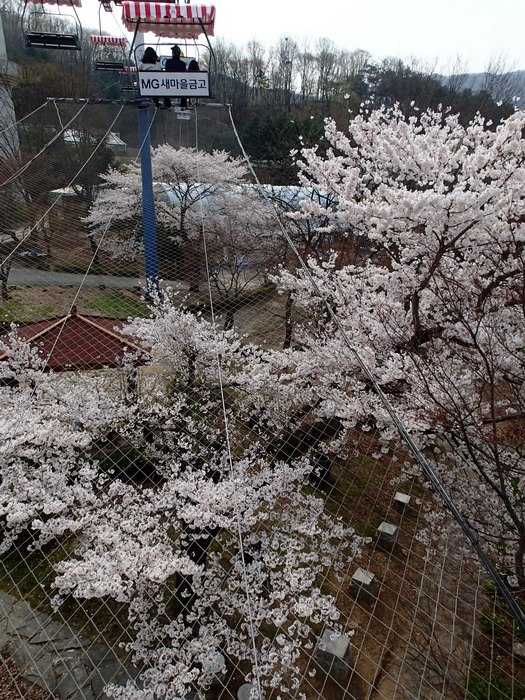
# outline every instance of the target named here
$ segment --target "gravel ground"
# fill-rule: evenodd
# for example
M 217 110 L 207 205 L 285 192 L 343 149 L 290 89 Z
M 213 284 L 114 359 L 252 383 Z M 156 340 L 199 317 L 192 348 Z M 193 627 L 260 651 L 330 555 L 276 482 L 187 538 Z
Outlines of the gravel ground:
M 34 685 L 30 685 L 21 678 L 20 670 L 9 657 L 2 656 L 0 659 L 0 700 L 53 700 L 53 697 L 49 693 Z

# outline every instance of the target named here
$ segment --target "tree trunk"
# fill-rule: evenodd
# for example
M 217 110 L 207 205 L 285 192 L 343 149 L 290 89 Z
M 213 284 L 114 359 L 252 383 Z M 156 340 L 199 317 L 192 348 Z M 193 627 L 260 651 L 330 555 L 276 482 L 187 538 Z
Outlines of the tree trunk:
M 518 585 L 521 595 L 525 595 L 525 569 L 524 565 L 525 547 L 525 533 L 521 532 L 519 535 L 518 546 L 514 556 L 515 570 L 516 576 L 518 581 Z
M 100 264 L 100 260 L 98 252 L 98 246 L 92 234 L 88 234 L 88 238 L 92 253 L 93 257 L 92 256 L 93 264 L 94 264 L 98 266 Z
M 226 313 L 223 328 L 224 332 L 232 329 L 234 325 L 234 311 L 232 305 L 229 303 L 226 309 Z
M 207 560 L 207 553 L 210 545 L 214 538 L 219 533 L 219 528 L 194 528 L 183 523 L 183 536 L 181 542 L 182 553 L 187 554 L 192 561 L 199 566 L 205 567 Z M 174 598 L 174 603 L 177 610 L 186 618 L 191 612 L 195 602 L 195 594 L 193 590 L 193 576 L 187 576 L 178 574 Z
M 195 384 L 196 372 L 196 360 L 197 356 L 196 352 L 190 352 L 187 354 L 188 364 L 187 392 L 189 392 L 193 390 Z
M 312 424 L 307 424 L 295 430 L 286 431 L 275 439 L 269 446 L 269 451 L 274 453 L 274 460 L 289 463 L 294 459 L 298 458 L 309 450 L 317 448 L 320 442 L 323 440 L 335 437 L 343 429 L 343 425 L 339 418 L 335 417 L 319 420 Z
M 287 349 L 291 347 L 292 343 L 293 333 L 292 308 L 293 304 L 293 295 L 291 290 L 289 290 L 286 300 L 285 307 L 285 336 L 283 344 L 283 349 Z
M 8 260 L 1 264 L 0 265 L 0 274 L 1 292 L 1 296 L 2 300 L 6 301 L 9 299 L 8 288 L 8 280 L 11 267 L 11 262 L 12 261 Z

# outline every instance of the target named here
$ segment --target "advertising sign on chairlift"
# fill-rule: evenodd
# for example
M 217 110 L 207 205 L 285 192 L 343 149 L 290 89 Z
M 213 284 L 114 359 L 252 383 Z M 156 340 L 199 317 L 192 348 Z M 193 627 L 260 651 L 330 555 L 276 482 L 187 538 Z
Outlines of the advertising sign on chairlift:
M 139 92 L 142 97 L 209 97 L 209 73 L 206 71 L 196 71 L 189 74 L 184 72 L 142 71 L 137 72 Z

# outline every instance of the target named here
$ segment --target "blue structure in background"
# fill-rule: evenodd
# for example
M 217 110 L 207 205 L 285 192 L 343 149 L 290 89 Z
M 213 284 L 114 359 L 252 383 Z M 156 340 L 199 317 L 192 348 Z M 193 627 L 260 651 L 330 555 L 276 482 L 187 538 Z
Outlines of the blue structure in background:
M 138 115 L 142 185 L 142 204 L 144 249 L 146 280 L 146 297 L 148 301 L 160 291 L 156 228 L 155 207 L 154 203 L 151 156 L 151 147 L 149 131 L 150 120 L 148 107 L 150 103 L 148 99 L 143 103 L 139 102 Z

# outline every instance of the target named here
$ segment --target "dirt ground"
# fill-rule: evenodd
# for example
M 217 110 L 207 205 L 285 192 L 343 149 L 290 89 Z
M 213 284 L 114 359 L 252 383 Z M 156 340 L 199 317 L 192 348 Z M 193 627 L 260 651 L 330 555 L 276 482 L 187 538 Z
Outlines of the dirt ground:
M 19 669 L 9 657 L 0 656 L 0 700 L 21 700 L 22 697 L 25 700 L 52 700 L 52 696 L 48 693 L 37 686 L 29 684 L 22 679 Z

